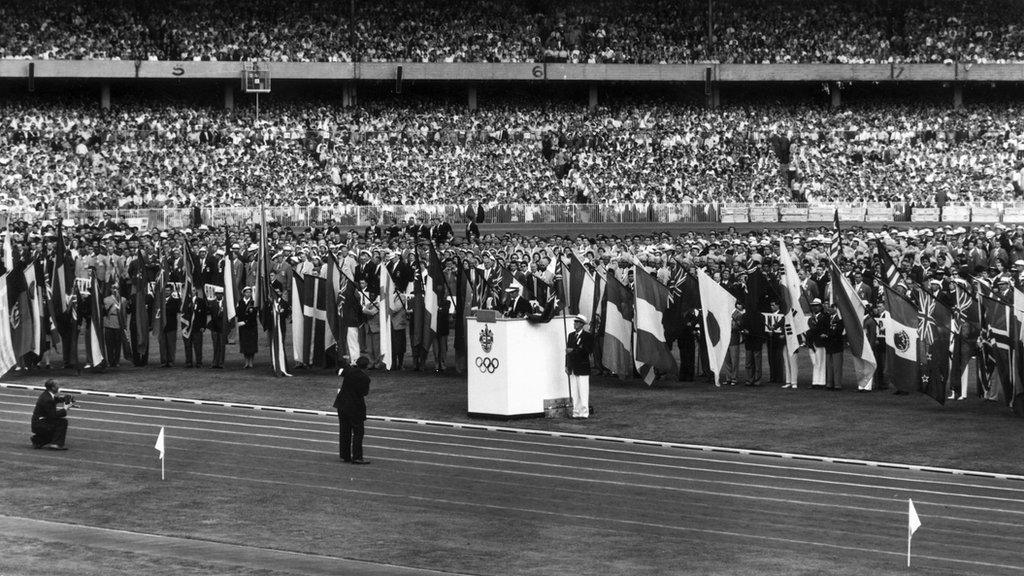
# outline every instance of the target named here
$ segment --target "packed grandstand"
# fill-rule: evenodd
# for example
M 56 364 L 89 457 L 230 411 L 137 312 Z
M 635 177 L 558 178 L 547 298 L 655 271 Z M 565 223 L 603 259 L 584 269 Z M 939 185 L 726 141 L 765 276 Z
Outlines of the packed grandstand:
M 884 2 L 873 0 L 806 2 L 798 0 L 746 0 L 711 3 L 712 38 L 708 38 L 709 3 L 699 0 L 646 0 L 571 2 L 565 0 L 508 2 L 463 0 L 445 2 L 388 0 L 350 3 L 321 0 L 202 1 L 115 0 L 111 2 L 28 0 L 0 7 L 0 58 L 334 62 L 487 62 L 662 63 L 713 62 L 758 63 L 822 62 L 831 63 L 923 62 L 1018 62 L 1024 60 L 1024 32 L 1019 24 L 1024 6 L 1012 0 L 953 1 L 919 0 Z

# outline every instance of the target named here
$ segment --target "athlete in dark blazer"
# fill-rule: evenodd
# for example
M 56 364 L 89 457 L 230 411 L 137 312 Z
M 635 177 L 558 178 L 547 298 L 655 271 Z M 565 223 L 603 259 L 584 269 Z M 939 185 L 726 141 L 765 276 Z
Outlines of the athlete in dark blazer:
M 59 385 L 52 379 L 46 381 L 44 390 L 38 398 L 32 415 L 31 428 L 33 435 L 31 439 L 34 449 L 45 448 L 57 450 L 66 450 L 65 441 L 68 425 L 66 418 L 69 405 L 59 394 Z
M 365 397 L 368 393 L 370 380 L 365 371 L 369 364 L 367 357 L 360 357 L 357 361 L 355 366 L 345 366 L 340 373 L 343 378 L 342 385 L 337 395 L 333 405 L 337 410 L 339 421 L 339 453 L 342 461 L 357 464 L 370 464 L 363 457 L 363 441 L 365 429 L 366 411 Z

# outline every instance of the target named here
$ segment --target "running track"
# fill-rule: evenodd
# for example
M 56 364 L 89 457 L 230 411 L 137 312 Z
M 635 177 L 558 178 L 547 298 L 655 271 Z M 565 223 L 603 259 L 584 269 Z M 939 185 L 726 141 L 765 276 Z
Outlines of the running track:
M 678 573 L 707 573 L 731 565 L 751 573 L 786 572 L 782 557 L 832 573 L 905 572 L 907 498 L 913 498 L 924 525 L 914 537 L 914 572 L 933 574 L 1024 574 L 1024 481 L 601 441 L 597 440 L 375 420 L 368 422 L 366 452 L 372 466 L 354 467 L 337 462 L 337 420 L 331 416 L 83 395 L 83 407 L 72 414 L 68 453 L 33 452 L 27 444 L 28 421 L 37 391 L 0 388 L 0 457 L 5 467 L 80 470 L 118 475 L 158 474 L 153 443 L 160 425 L 167 428 L 169 477 L 193 485 L 228 482 L 237 486 L 276 490 L 301 490 L 311 498 L 344 498 L 348 504 L 370 508 L 388 506 L 400 514 L 449 518 L 453 525 L 478 526 L 496 518 L 510 527 L 506 532 L 480 532 L 461 545 L 466 557 L 401 562 L 402 536 L 417 528 L 377 517 L 374 529 L 385 535 L 379 554 L 334 549 L 333 555 L 375 561 L 375 574 L 412 574 L 394 563 L 466 573 L 658 573 L 668 564 Z M 594 560 L 565 566 L 559 548 L 546 546 L 545 532 L 555 529 L 562 538 L 579 533 L 580 556 Z M 0 514 L 8 514 L 2 503 L 16 503 L 17 487 L 0 484 Z M 302 567 L 302 573 L 320 573 L 314 568 Z M 585 548 L 600 541 L 603 549 Z M 396 541 L 386 541 L 393 529 Z

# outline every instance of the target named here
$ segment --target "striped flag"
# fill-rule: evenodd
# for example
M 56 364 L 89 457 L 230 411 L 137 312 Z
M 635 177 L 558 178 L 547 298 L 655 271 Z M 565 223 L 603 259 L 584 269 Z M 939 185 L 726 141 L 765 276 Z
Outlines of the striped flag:
M 634 368 L 632 348 L 633 317 L 633 297 L 629 290 L 618 281 L 612 273 L 607 273 L 605 280 L 606 284 L 604 313 L 605 323 L 605 331 L 602 347 L 602 361 L 605 368 L 623 378 L 631 376 Z
M 304 304 L 303 299 L 303 294 L 305 290 L 305 279 L 299 274 L 292 274 L 291 301 L 292 344 L 294 361 L 299 364 L 309 364 L 309 347 L 305 338 L 308 331 L 306 327 L 306 320 L 303 313 Z
M 7 276 L 11 273 L 9 272 L 0 277 L 0 376 L 2 376 L 15 366 L 17 362 L 10 331 L 5 328 L 10 325 L 10 311 L 8 299 Z
M 282 316 L 282 310 L 279 298 L 272 298 L 269 321 L 270 325 L 271 355 L 273 369 L 276 376 L 284 376 L 289 377 L 292 375 L 287 372 L 287 362 L 284 338 L 284 328 Z
M 1012 381 L 1010 375 L 1010 366 L 1012 345 L 1011 326 L 1011 306 L 997 299 L 985 296 L 981 298 L 983 317 L 982 346 L 989 386 L 985 393 L 985 399 L 999 401 L 1009 405 L 1012 401 Z
M 874 355 L 871 344 L 868 340 L 864 326 L 865 310 L 863 304 L 854 287 L 846 277 L 841 273 L 835 260 L 830 263 L 831 280 L 833 288 L 833 298 L 842 318 L 846 331 L 850 351 L 855 361 L 862 362 L 870 366 L 872 373 L 877 364 Z
M 50 304 L 51 308 L 51 317 L 62 324 L 64 319 L 68 317 L 68 307 L 74 286 L 74 263 L 64 239 L 62 225 L 58 222 L 54 261 L 54 267 L 52 275 Z M 66 330 L 67 326 L 61 329 Z
M 902 276 L 899 271 L 896 264 L 891 257 L 883 241 L 876 238 L 876 248 L 880 263 L 882 280 L 887 287 L 894 288 L 903 281 Z
M 700 297 L 702 304 L 701 314 L 705 329 L 704 334 L 710 368 L 715 372 L 715 383 L 720 383 L 722 368 L 725 362 L 732 333 L 732 315 L 736 305 L 736 298 L 711 278 L 701 267 L 698 271 L 698 281 Z
M 433 244 L 428 244 L 428 261 L 425 274 L 423 278 L 423 295 L 422 299 L 423 311 L 423 321 L 420 327 L 420 341 L 424 351 L 430 351 L 437 336 L 437 331 L 439 316 L 443 310 L 447 311 L 447 303 L 445 297 L 445 282 L 442 268 Z M 444 301 L 445 307 L 440 306 Z
M 839 221 L 838 208 L 836 208 L 834 214 L 834 225 L 829 254 L 832 261 L 837 263 L 839 262 L 839 258 L 842 254 L 842 242 Z
M 678 371 L 678 366 L 668 347 L 664 331 L 663 320 L 665 311 L 669 308 L 670 294 L 668 288 L 661 284 L 640 266 L 634 266 L 635 292 L 634 304 L 636 324 L 634 344 L 635 366 L 648 385 L 652 385 L 658 372 L 665 374 L 671 374 Z

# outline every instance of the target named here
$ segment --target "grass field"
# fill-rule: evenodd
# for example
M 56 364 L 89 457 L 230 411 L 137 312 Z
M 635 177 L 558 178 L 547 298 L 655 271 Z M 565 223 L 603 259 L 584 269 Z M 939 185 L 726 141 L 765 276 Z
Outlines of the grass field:
M 886 392 L 859 393 L 849 384 L 841 391 L 832 392 L 809 388 L 810 368 L 806 355 L 801 355 L 801 389 L 728 387 L 716 388 L 706 382 L 685 383 L 661 379 L 650 388 L 640 381 L 597 376 L 591 378 L 591 401 L 596 413 L 590 420 L 542 419 L 515 421 L 512 425 L 519 427 L 731 447 L 856 458 L 1007 473 L 1024 474 L 1024 420 L 1016 417 L 1004 406 L 974 398 L 948 402 L 944 407 L 924 395 L 896 396 Z M 296 370 L 294 378 L 275 378 L 259 355 L 257 370 L 242 370 L 232 349 L 225 370 L 121 366 L 102 373 L 84 373 L 80 376 L 61 370 L 23 372 L 10 375 L 6 381 L 41 384 L 45 377 L 57 376 L 65 387 L 328 410 L 340 381 L 330 370 Z M 449 421 L 475 421 L 466 416 L 466 377 L 451 373 L 444 375 L 409 370 L 396 372 L 373 371 L 368 405 L 370 414 Z

